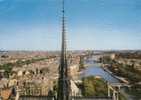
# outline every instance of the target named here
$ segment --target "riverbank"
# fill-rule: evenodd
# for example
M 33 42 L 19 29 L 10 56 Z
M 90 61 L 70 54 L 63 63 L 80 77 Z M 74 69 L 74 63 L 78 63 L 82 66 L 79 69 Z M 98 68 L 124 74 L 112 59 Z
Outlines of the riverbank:
M 106 67 L 102 65 L 101 64 L 101 68 L 103 68 L 103 70 L 110 74 L 110 75 L 118 80 L 122 83 L 124 83 L 128 85 L 129 83 L 125 78 L 121 77 L 120 77 L 116 75 L 112 72 Z

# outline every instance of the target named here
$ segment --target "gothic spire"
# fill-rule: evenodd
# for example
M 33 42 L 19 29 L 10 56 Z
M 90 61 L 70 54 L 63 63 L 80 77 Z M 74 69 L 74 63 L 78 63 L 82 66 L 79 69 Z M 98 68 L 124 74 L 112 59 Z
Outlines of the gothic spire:
M 65 21 L 65 2 L 66 1 L 62 0 L 62 41 L 61 56 L 60 60 L 59 73 L 58 85 L 57 100 L 70 100 L 70 81 L 68 75 L 68 69 L 67 58 L 67 54 L 66 45 L 67 47 L 66 40 L 66 36 Z

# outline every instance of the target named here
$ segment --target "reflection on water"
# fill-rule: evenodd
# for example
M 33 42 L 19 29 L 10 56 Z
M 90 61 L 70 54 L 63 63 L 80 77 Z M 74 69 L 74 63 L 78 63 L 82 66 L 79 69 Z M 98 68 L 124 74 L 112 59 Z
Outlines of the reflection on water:
M 102 69 L 99 64 L 92 64 L 94 65 L 90 66 L 84 70 L 83 75 L 82 73 L 82 77 L 91 76 L 91 75 L 98 76 L 96 75 L 100 76 L 107 81 L 111 83 L 118 83 L 119 81 L 115 78 L 112 76 L 107 72 Z

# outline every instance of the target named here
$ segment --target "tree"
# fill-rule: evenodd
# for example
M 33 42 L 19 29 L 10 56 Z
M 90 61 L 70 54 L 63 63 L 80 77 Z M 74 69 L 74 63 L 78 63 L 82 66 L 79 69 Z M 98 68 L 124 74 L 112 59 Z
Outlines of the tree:
M 90 77 L 83 78 L 82 82 L 83 80 L 82 87 L 82 95 L 85 97 L 100 96 L 104 96 L 102 97 L 107 96 L 107 84 L 101 79 L 97 79 L 93 76 L 88 76 Z

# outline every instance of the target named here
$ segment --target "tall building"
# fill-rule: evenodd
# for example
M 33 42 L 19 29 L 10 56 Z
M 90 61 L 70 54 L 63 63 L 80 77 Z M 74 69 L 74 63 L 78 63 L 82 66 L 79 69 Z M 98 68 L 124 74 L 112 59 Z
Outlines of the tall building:
M 61 56 L 59 70 L 59 74 L 58 85 L 57 100 L 70 100 L 70 80 L 68 74 L 68 70 L 67 57 L 67 53 L 66 46 L 67 48 L 66 37 L 65 20 L 65 6 L 64 8 L 65 4 L 64 6 L 65 1 L 63 0 L 62 1 L 62 41 Z

